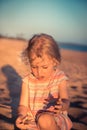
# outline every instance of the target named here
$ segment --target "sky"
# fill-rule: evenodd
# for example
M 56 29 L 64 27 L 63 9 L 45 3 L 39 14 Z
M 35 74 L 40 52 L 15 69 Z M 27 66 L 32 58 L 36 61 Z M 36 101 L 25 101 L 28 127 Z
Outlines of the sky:
M 53 36 L 56 40 L 62 42 L 66 42 L 82 44 L 87 44 L 87 0 L 0 0 L 0 34 L 8 36 L 17 37 L 21 37 L 29 39 L 29 38 L 35 34 L 40 33 L 46 33 Z

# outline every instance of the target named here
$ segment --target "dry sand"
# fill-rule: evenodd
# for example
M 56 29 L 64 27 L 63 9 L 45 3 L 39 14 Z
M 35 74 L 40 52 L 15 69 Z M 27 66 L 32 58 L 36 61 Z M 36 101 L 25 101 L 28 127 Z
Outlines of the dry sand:
M 17 116 L 17 108 L 19 101 L 20 91 L 20 87 L 22 82 L 21 78 L 25 76 L 28 72 L 29 68 L 24 65 L 21 61 L 20 56 L 21 51 L 27 46 L 27 41 L 18 40 L 10 39 L 0 39 L 0 130 L 17 130 L 17 128 L 15 126 L 15 120 Z M 71 103 L 69 111 L 69 115 L 71 119 L 73 122 L 73 126 L 72 130 L 87 130 L 87 68 L 87 52 L 82 52 L 66 50 L 61 49 L 62 58 L 62 62 L 60 67 L 63 69 L 69 78 L 70 79 L 69 84 L 69 90 Z

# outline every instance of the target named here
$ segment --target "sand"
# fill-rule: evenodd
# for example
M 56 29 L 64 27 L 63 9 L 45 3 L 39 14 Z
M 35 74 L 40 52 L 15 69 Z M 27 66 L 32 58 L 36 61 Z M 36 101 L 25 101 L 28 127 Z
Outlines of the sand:
M 17 130 L 16 126 L 15 125 L 15 120 L 17 116 L 17 109 L 19 101 L 20 93 L 20 87 L 22 82 L 22 78 L 28 73 L 29 69 L 30 68 L 22 63 L 20 56 L 21 56 L 21 52 L 27 45 L 27 41 L 20 40 L 14 39 L 9 39 L 1 38 L 0 41 L 0 130 Z M 67 50 L 61 49 L 62 61 L 60 67 L 61 69 L 65 71 L 66 74 L 69 78 L 69 92 L 71 104 L 70 103 L 69 115 L 71 119 L 73 122 L 73 126 L 72 130 L 87 130 L 87 68 L 87 52 L 83 52 Z

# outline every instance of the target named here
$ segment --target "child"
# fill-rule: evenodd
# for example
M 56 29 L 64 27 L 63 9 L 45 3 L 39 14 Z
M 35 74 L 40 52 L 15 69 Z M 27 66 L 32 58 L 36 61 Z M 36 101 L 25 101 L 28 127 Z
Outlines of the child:
M 22 86 L 21 93 L 20 101 L 18 109 L 18 117 L 16 121 L 16 124 L 18 128 L 27 130 L 70 130 L 72 126 L 72 124 L 68 116 L 67 117 L 67 112 L 69 105 L 69 99 L 67 89 L 67 82 L 68 78 L 65 76 L 64 72 L 59 69 L 59 65 L 61 61 L 61 58 L 58 46 L 56 42 L 50 35 L 44 34 L 37 34 L 39 35 L 34 35 L 29 41 L 28 47 L 26 48 L 25 53 L 29 60 L 30 66 L 30 70 L 31 70 L 30 74 L 26 76 L 23 80 Z

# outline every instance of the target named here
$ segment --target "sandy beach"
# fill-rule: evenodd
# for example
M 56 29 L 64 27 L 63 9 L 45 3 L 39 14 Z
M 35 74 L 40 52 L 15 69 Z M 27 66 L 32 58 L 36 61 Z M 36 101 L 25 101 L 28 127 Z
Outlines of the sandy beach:
M 20 93 L 20 89 L 22 82 L 22 77 L 23 77 L 28 73 L 29 69 L 29 67 L 25 65 L 24 64 L 21 60 L 21 52 L 27 45 L 27 41 L 20 40 L 14 39 L 9 39 L 1 38 L 0 41 L 0 130 L 18 130 L 15 125 L 15 120 L 17 116 L 17 108 L 19 101 Z M 87 130 L 87 52 L 83 52 L 68 50 L 61 49 L 62 61 L 60 67 L 66 74 L 69 78 L 69 92 L 71 104 L 70 103 L 69 115 L 73 123 L 73 127 L 72 130 Z

